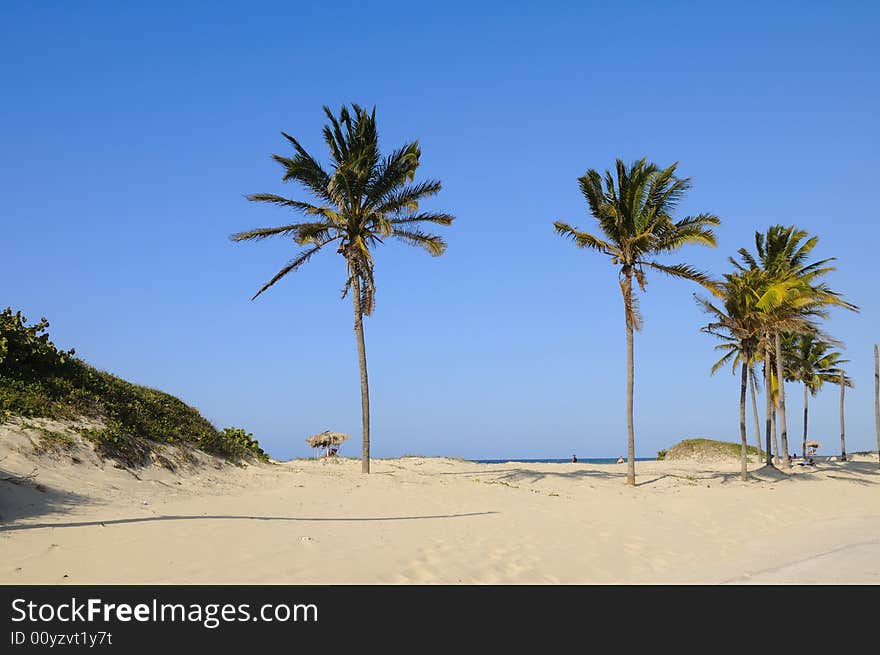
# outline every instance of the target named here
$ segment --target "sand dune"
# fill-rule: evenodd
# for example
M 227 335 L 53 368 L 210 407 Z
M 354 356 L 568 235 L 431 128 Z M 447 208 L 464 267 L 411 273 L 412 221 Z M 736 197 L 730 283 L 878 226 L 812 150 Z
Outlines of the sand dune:
M 374 459 L 373 474 L 362 476 L 356 459 L 306 460 L 235 467 L 209 458 L 175 473 L 155 466 L 133 473 L 94 458 L 73 463 L 69 455 L 32 456 L 24 436 L 7 431 L 0 436 L 0 477 L 38 470 L 34 483 L 0 483 L 0 583 L 692 583 L 880 583 L 880 472 L 875 459 L 862 456 L 849 463 L 822 461 L 812 471 L 796 467 L 790 475 L 768 475 L 754 463 L 754 478 L 745 484 L 738 477 L 738 463 L 640 462 L 637 488 L 625 487 L 625 464 L 480 464 L 445 458 Z

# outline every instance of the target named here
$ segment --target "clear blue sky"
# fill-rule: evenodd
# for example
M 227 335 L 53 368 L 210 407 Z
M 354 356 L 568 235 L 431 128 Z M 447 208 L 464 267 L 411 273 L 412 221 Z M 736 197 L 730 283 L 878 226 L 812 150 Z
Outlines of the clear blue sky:
M 421 176 L 441 178 L 445 189 L 430 205 L 457 215 L 440 259 L 395 244 L 377 253 L 377 309 L 365 325 L 373 404 L 373 455 L 444 454 L 468 457 L 601 457 L 625 452 L 625 325 L 615 271 L 600 254 L 578 250 L 552 233 L 554 219 L 593 227 L 575 180 L 587 170 L 645 156 L 694 179 L 683 213 L 710 211 L 722 217 L 718 249 L 686 248 L 677 257 L 717 274 L 728 270 L 727 257 L 772 223 L 795 224 L 821 236 L 816 255 L 840 258 L 829 283 L 863 308 L 859 315 L 835 314 L 827 328 L 846 343 L 856 387 L 848 396 L 848 449 L 873 449 L 872 344 L 880 339 L 877 172 L 880 167 L 880 10 L 875 2 L 741 2 L 707 7 L 691 2 L 523 3 L 214 3 L 4 2 L 0 7 L 0 205 L 3 249 L 0 303 L 50 320 L 55 340 L 100 368 L 180 396 L 220 426 L 245 426 L 277 458 L 306 455 L 305 436 L 329 428 L 354 435 L 341 454 L 359 455 L 359 386 L 350 301 L 339 298 L 344 272 L 340 258 L 329 252 L 251 303 L 253 293 L 292 255 L 288 242 L 230 243 L 231 232 L 290 221 L 284 210 L 245 201 L 244 193 L 302 193 L 282 182 L 270 154 L 287 152 L 280 131 L 292 133 L 325 162 L 321 105 L 375 104 L 385 150 L 417 137 L 423 148 Z M 738 440 L 738 381 L 727 370 L 710 378 L 714 342 L 698 330 L 707 320 L 693 302 L 694 285 L 653 276 L 643 302 L 645 329 L 636 339 L 636 451 L 646 457 L 686 436 Z M 839 440 L 836 389 L 826 389 L 812 405 L 812 433 L 832 454 Z M 790 433 L 800 435 L 801 391 L 791 386 Z

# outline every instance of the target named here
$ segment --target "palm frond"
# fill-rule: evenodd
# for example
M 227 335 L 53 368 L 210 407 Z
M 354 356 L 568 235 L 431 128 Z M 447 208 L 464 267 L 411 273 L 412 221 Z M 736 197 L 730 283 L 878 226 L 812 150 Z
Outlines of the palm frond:
M 675 278 L 684 279 L 696 282 L 717 294 L 719 288 L 718 283 L 707 274 L 687 264 L 681 264 L 667 265 L 652 261 L 643 263 L 645 265 Z
M 439 212 L 421 212 L 423 213 L 413 214 L 397 218 L 393 218 L 389 221 L 391 225 L 402 225 L 424 223 L 430 223 L 442 225 L 451 225 L 455 218 L 453 215 Z
M 283 277 L 299 268 L 304 264 L 326 244 L 320 243 L 302 252 L 296 257 L 291 260 L 270 280 L 260 288 L 260 290 L 250 300 L 254 300 L 266 290 L 272 286 Z
M 440 236 L 424 233 L 416 229 L 405 229 L 395 228 L 392 233 L 392 236 L 409 244 L 414 246 L 421 247 L 433 256 L 438 256 L 443 254 L 447 247 L 446 243 Z
M 278 236 L 295 235 L 299 230 L 305 226 L 315 225 L 312 223 L 298 223 L 289 225 L 273 227 L 259 228 L 230 235 L 230 240 L 237 242 L 249 240 L 259 240 L 274 236 Z
M 247 200 L 252 201 L 269 203 L 277 206 L 288 207 L 301 211 L 308 215 L 319 215 L 333 221 L 338 221 L 338 215 L 330 207 L 322 206 L 317 206 L 313 204 L 283 197 L 275 194 L 261 193 L 245 195 Z
M 420 200 L 436 195 L 442 189 L 441 182 L 434 180 L 425 181 L 400 187 L 387 192 L 375 206 L 376 211 L 383 213 L 414 212 L 418 210 Z
M 587 232 L 583 232 L 561 221 L 555 221 L 554 226 L 556 234 L 573 240 L 578 247 L 583 248 L 590 248 L 611 256 L 619 254 L 618 250 L 614 245 L 602 240 Z

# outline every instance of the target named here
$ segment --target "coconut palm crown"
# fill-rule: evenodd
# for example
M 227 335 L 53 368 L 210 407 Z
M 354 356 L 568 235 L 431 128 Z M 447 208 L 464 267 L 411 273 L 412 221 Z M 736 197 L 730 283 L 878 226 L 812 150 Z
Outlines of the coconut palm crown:
M 578 247 L 596 250 L 610 257 L 613 265 L 619 266 L 619 281 L 624 300 L 626 319 L 635 331 L 640 331 L 643 323 L 632 285 L 633 278 L 643 292 L 647 286 L 645 268 L 653 269 L 674 277 L 691 280 L 713 289 L 714 284 L 708 275 L 685 264 L 662 264 L 654 259 L 659 255 L 670 252 L 690 243 L 715 246 L 716 238 L 710 227 L 721 223 L 716 215 L 704 213 L 674 221 L 672 215 L 691 184 L 690 179 L 675 177 L 676 162 L 663 170 L 643 158 L 627 167 L 621 159 L 616 160 L 616 177 L 608 170 L 603 176 L 591 168 L 577 181 L 604 239 L 560 221 L 554 223 L 556 233 L 575 242 Z
M 343 290 L 343 298 L 352 286 L 360 287 L 360 303 L 363 314 L 370 315 L 374 309 L 375 290 L 371 249 L 389 237 L 422 248 L 435 257 L 441 255 L 447 247 L 443 238 L 423 231 L 420 226 L 426 224 L 450 225 L 454 219 L 451 214 L 419 211 L 419 201 L 439 193 L 442 184 L 434 179 L 412 184 L 422 151 L 417 140 L 405 145 L 384 158 L 380 155 L 374 107 L 370 113 L 355 103 L 350 108 L 342 107 L 337 119 L 328 107 L 322 107 L 329 122 L 323 129 L 323 136 L 331 156 L 332 166 L 328 172 L 310 155 L 294 137 L 281 132 L 296 152 L 292 157 L 277 155 L 271 157 L 284 168 L 282 182 L 298 181 L 318 202 L 306 202 L 268 193 L 250 194 L 246 199 L 288 208 L 303 214 L 312 220 L 274 227 L 259 228 L 231 235 L 233 241 L 258 240 L 274 236 L 288 237 L 304 248 L 259 289 L 255 298 L 288 274 L 298 269 L 325 246 L 338 241 L 337 252 L 346 259 L 348 273 Z
M 816 396 L 825 383 L 838 384 L 843 364 L 848 362 L 839 351 L 833 350 L 834 345 L 814 334 L 800 334 L 798 335 L 786 335 L 783 339 L 783 358 L 785 366 L 786 381 L 803 383 L 812 396 Z M 853 381 L 845 375 L 845 384 L 850 387 L 854 386 Z

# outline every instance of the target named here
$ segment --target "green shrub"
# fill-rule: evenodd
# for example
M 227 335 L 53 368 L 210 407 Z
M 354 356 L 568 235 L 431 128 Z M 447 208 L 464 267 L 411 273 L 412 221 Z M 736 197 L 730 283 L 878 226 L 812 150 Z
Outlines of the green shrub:
M 206 452 L 213 453 L 224 457 L 234 462 L 239 462 L 252 458 L 268 462 L 269 456 L 259 446 L 258 440 L 253 439 L 253 435 L 240 428 L 228 427 L 222 431 L 205 437 L 199 441 L 199 447 Z
M 147 464 L 152 450 L 149 440 L 130 434 L 119 424 L 111 421 L 109 425 L 101 430 L 81 430 L 81 434 L 94 443 L 95 449 L 101 456 L 115 459 L 132 468 Z
M 51 453 L 56 454 L 71 450 L 75 444 L 74 438 L 69 434 L 62 432 L 52 430 L 38 426 L 26 425 L 26 427 L 35 428 L 40 433 L 40 437 L 34 445 L 33 449 L 36 454 L 42 454 Z
M 701 438 L 683 439 L 663 453 L 672 459 L 677 459 L 697 457 L 706 457 L 739 458 L 741 454 L 742 444 L 735 442 L 727 442 Z M 747 455 L 756 457 L 758 452 L 754 446 L 747 446 Z
M 61 419 L 72 419 L 83 416 L 100 420 L 107 426 L 104 430 L 84 432 L 100 453 L 117 458 L 131 466 L 140 465 L 147 461 L 153 443 L 196 446 L 238 460 L 249 456 L 269 458 L 243 430 L 221 433 L 195 409 L 170 394 L 130 383 L 109 373 L 95 369 L 74 356 L 74 350 L 59 351 L 48 337 L 49 322 L 44 318 L 30 327 L 23 315 L 8 308 L 0 312 L 0 423 L 12 415 Z
M 656 459 L 659 460 L 664 460 L 667 453 L 667 450 L 658 450 Z

